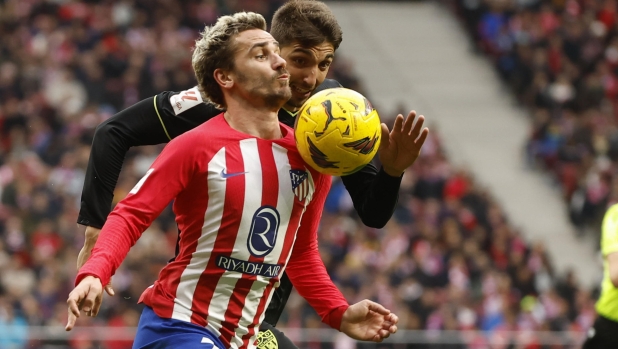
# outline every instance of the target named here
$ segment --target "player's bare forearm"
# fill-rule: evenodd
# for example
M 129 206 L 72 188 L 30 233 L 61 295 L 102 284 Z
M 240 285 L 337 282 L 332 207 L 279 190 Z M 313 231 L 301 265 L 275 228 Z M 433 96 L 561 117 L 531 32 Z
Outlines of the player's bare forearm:
M 93 249 L 98 239 L 101 230 L 95 227 L 87 226 L 84 233 L 85 238 L 84 241 L 84 245 L 80 251 L 78 255 L 77 262 L 77 270 L 81 269 L 81 268 L 87 261 L 90 257 Z M 105 291 L 112 297 L 115 293 L 110 282 L 105 287 Z
M 87 226 L 84 233 L 84 245 L 80 251 L 78 255 L 77 262 L 77 269 L 79 270 L 86 262 L 90 256 L 91 252 L 95 245 L 101 230 L 95 227 Z

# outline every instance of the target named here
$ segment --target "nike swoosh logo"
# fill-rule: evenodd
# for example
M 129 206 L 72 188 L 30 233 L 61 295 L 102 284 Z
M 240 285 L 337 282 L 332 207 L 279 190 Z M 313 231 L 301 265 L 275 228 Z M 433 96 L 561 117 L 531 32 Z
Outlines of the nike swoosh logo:
M 222 178 L 226 179 L 237 176 L 242 175 L 248 173 L 246 172 L 242 172 L 230 173 L 226 173 L 224 168 L 221 172 L 220 174 Z

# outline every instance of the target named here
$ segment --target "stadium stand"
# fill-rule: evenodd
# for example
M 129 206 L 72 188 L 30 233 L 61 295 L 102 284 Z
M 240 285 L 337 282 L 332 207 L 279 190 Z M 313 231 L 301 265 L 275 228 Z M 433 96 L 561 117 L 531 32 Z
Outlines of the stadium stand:
M 29 339 L 32 326 L 63 326 L 66 322 L 66 297 L 74 282 L 76 257 L 84 238 L 75 225 L 90 142 L 96 125 L 117 111 L 162 90 L 183 90 L 193 84 L 189 50 L 203 23 L 212 23 L 218 15 L 243 9 L 271 14 L 281 1 L 190 1 L 170 0 L 129 2 L 8 0 L 0 3 L 0 94 L 2 98 L 0 112 L 0 348 L 30 348 L 117 349 L 130 348 L 132 342 L 112 339 L 97 341 L 83 332 L 68 339 Z M 443 149 L 439 134 L 432 133 L 418 161 L 404 177 L 398 208 L 391 222 L 383 230 L 365 228 L 357 219 L 340 181 L 334 181 L 320 229 L 320 247 L 327 268 L 350 302 L 371 297 L 397 311 L 401 319 L 400 328 L 414 330 L 488 330 L 508 343 L 508 331 L 559 330 L 586 330 L 595 316 L 593 294 L 579 287 L 573 275 L 557 278 L 542 244 L 527 245 L 489 193 L 466 172 L 451 165 Z M 97 318 L 81 317 L 77 326 L 135 327 L 141 310 L 136 301 L 174 252 L 177 230 L 171 210 L 167 209 L 142 237 L 113 279 L 116 297 L 106 297 L 101 312 Z M 124 197 L 152 163 L 162 146 L 152 146 L 131 150 L 115 191 L 116 200 Z M 319 319 L 301 299 L 293 297 L 279 326 L 287 328 L 320 328 Z M 363 90 L 348 60 L 340 60 L 332 67 L 331 75 L 348 87 Z M 490 339 L 479 336 L 471 340 L 481 348 Z M 331 347 L 322 343 L 306 343 L 306 348 Z M 525 348 L 540 348 L 533 343 Z
M 616 1 L 606 0 L 577 1 L 488 1 L 455 1 L 456 7 L 478 49 L 488 55 L 494 63 L 501 77 L 510 87 L 520 103 L 531 109 L 532 124 L 527 152 L 530 166 L 544 168 L 552 175 L 569 205 L 571 220 L 584 231 L 587 227 L 597 230 L 605 209 L 618 199 L 618 183 L 615 176 L 618 157 L 617 109 L 618 83 L 618 17 Z

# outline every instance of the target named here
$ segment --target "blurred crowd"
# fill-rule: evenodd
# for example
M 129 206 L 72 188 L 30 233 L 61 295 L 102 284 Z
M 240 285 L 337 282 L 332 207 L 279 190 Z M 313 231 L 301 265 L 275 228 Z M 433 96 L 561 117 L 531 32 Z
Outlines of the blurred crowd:
M 203 0 L 187 1 L 174 0 L 76 1 L 5 0 L 0 2 L 0 348 L 130 349 L 131 342 L 111 339 L 96 341 L 86 333 L 66 339 L 30 340 L 34 326 L 64 326 L 67 318 L 66 299 L 75 278 L 77 253 L 83 244 L 83 232 L 76 224 L 82 186 L 94 128 L 104 119 L 142 99 L 165 90 L 183 90 L 194 85 L 190 62 L 190 48 L 200 29 L 216 20 L 219 15 L 244 9 L 271 15 L 282 1 Z M 395 216 L 383 230 L 363 227 L 340 180 L 335 179 L 320 227 L 320 249 L 327 268 L 350 302 L 370 297 L 399 313 L 401 329 L 454 330 L 478 329 L 492 331 L 492 338 L 471 338 L 474 348 L 486 348 L 488 339 L 504 344 L 495 348 L 507 348 L 511 340 L 507 331 L 586 330 L 595 318 L 593 294 L 580 288 L 574 275 L 555 275 L 543 245 L 524 241 L 491 195 L 464 170 L 450 165 L 437 132 L 431 132 L 418 161 L 405 173 Z M 555 88 L 541 93 L 536 135 L 530 146 L 531 156 L 563 174 L 569 164 L 577 180 L 573 192 L 589 182 L 580 182 L 581 165 L 593 170 L 599 166 L 597 151 L 573 136 L 582 126 L 597 145 L 599 133 L 610 136 L 612 129 L 604 89 L 599 104 L 580 114 L 569 108 L 581 102 L 575 97 L 556 105 Z M 141 237 L 113 279 L 116 296 L 106 298 L 97 318 L 81 317 L 77 327 L 102 326 L 112 328 L 136 325 L 142 308 L 136 303 L 142 291 L 155 280 L 161 267 L 173 256 L 178 231 L 170 207 Z M 130 150 L 115 192 L 115 202 L 123 198 L 148 168 L 163 146 L 149 146 Z M 292 296 L 279 326 L 292 329 L 321 327 L 318 317 L 297 294 Z M 592 163 L 566 161 L 558 154 L 550 161 L 540 150 L 552 135 L 573 140 L 556 142 L 556 150 L 570 145 Z M 363 91 L 350 60 L 338 56 L 329 74 L 347 87 Z M 530 88 L 515 83 L 524 68 L 513 51 L 491 51 L 498 61 L 509 56 L 518 70 L 500 71 L 529 98 Z M 497 6 L 492 16 L 508 22 L 518 13 L 511 8 Z M 560 70 L 584 72 L 560 54 Z M 549 48 L 527 47 L 533 57 L 548 57 Z M 595 70 L 584 80 L 592 86 L 603 76 Z M 599 180 L 610 193 L 611 178 L 601 176 Z M 545 76 L 548 87 L 556 84 L 548 72 L 539 70 Z M 578 58 L 584 59 L 589 49 L 579 48 Z M 308 343 L 307 348 L 322 348 L 320 343 Z M 479 34 L 479 42 L 494 42 Z M 560 26 L 560 17 L 554 13 L 555 25 Z M 609 157 L 612 142 L 605 143 Z M 532 342 L 526 349 L 541 348 Z M 600 45 L 604 37 L 592 37 Z M 567 44 L 558 34 L 555 40 Z M 580 35 L 591 35 L 582 29 Z
M 568 204 L 572 221 L 583 230 L 587 227 L 597 230 L 605 209 L 618 200 L 618 83 L 618 3 L 614 0 L 457 0 L 457 8 L 474 40 L 476 47 L 490 56 L 500 75 L 508 84 L 520 103 L 531 109 L 532 126 L 526 152 L 530 166 L 544 168 L 551 173 Z

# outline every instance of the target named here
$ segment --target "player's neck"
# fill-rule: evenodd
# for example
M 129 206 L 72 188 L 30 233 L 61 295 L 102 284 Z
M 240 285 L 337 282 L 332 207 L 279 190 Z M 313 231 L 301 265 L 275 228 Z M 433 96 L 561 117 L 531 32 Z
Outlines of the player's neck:
M 282 137 L 281 128 L 278 119 L 278 108 L 265 107 L 261 108 L 243 103 L 235 103 L 233 102 L 228 104 L 227 109 L 224 116 L 230 127 L 240 132 L 263 139 L 278 139 Z
M 276 100 L 278 99 L 267 100 L 237 92 L 226 93 L 224 90 L 224 96 L 227 106 L 224 116 L 230 127 L 238 131 L 246 134 L 264 139 L 277 139 L 282 138 L 282 133 L 278 118 L 278 112 L 285 102 L 285 100 Z
M 282 107 L 282 108 L 290 114 L 294 116 L 296 115 L 296 114 L 300 109 L 300 107 L 296 107 L 287 103 Z

